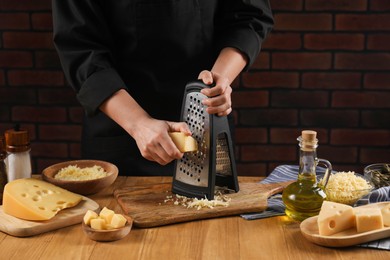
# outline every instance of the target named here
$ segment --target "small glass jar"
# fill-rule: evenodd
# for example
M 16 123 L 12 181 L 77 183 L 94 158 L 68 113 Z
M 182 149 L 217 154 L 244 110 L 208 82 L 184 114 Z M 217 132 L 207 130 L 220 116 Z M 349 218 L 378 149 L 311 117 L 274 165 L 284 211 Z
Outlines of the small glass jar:
M 8 182 L 12 181 L 16 179 L 27 178 L 31 178 L 32 172 L 30 152 L 31 150 L 30 145 L 29 136 L 27 131 L 17 127 L 14 129 L 6 130 L 5 135 L 6 148 L 7 156 L 6 163 L 8 171 Z

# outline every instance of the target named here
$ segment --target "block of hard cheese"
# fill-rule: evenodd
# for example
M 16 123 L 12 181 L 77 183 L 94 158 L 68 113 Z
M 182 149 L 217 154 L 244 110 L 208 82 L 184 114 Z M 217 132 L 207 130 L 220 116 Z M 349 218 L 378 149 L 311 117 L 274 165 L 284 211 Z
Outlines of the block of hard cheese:
M 327 236 L 346 230 L 355 226 L 355 219 L 354 212 L 352 207 L 348 205 L 326 201 L 324 201 L 320 210 L 317 221 L 319 230 L 319 234 Z
M 5 213 L 21 219 L 30 220 L 48 220 L 54 217 L 60 210 L 75 206 L 82 200 L 82 196 L 71 192 L 41 180 L 29 178 L 24 179 L 17 179 L 6 184 L 3 194 L 3 209 Z
M 197 142 L 192 136 L 188 136 L 181 132 L 170 132 L 169 134 L 171 138 L 177 147 L 182 153 L 187 152 L 197 151 L 198 147 Z
M 387 204 L 386 206 L 381 209 L 381 211 L 383 219 L 383 224 L 388 227 L 390 227 L 390 204 Z
M 356 224 L 356 228 L 358 233 L 366 232 L 369 231 L 383 228 L 383 220 L 381 212 L 382 211 L 378 208 L 355 208 Z

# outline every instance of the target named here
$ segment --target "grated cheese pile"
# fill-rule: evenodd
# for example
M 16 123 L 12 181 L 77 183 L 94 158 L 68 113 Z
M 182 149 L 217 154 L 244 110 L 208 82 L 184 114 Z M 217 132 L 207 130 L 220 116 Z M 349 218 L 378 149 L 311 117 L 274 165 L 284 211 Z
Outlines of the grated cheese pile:
M 68 166 L 63 168 L 59 170 L 57 174 L 53 177 L 56 179 L 63 180 L 77 181 L 84 180 L 89 180 L 102 178 L 107 176 L 107 172 L 100 166 L 95 165 L 91 167 L 89 167 L 81 168 L 76 165 L 70 165 Z
M 219 190 L 214 197 L 214 200 L 209 200 L 206 198 L 199 199 L 197 198 L 190 198 L 176 194 L 173 197 L 172 195 L 166 196 L 166 198 L 163 203 L 166 203 L 172 201 L 174 205 L 182 206 L 188 208 L 195 208 L 199 210 L 203 208 L 213 208 L 219 206 L 228 207 L 230 203 L 231 199 L 226 195 L 222 194 Z
M 327 196 L 327 200 L 331 201 L 345 204 L 352 205 L 359 199 L 363 196 L 369 193 L 372 187 L 366 180 L 361 177 L 357 176 L 352 170 L 347 172 L 339 172 L 330 175 L 328 183 L 325 190 Z

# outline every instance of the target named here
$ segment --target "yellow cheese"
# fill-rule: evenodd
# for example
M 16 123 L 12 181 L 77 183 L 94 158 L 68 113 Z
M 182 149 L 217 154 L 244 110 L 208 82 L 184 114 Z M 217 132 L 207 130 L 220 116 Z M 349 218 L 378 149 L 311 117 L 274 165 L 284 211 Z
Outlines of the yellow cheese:
M 388 227 L 390 227 L 390 204 L 388 204 L 388 205 L 382 208 L 381 211 L 383 219 L 383 224 Z
M 170 137 L 177 147 L 182 153 L 187 152 L 197 151 L 198 147 L 197 142 L 192 136 L 188 136 L 181 132 L 172 132 L 168 134 L 171 136 Z
M 358 233 L 374 230 L 383 228 L 383 220 L 381 212 L 382 211 L 378 208 L 356 208 L 355 210 L 356 222 L 356 228 Z
M 115 213 L 114 211 L 109 209 L 105 207 L 104 207 L 99 214 L 99 217 L 103 218 L 103 220 L 104 218 L 107 224 L 111 223 L 111 220 Z
M 124 227 L 127 221 L 125 217 L 123 215 L 119 214 L 114 214 L 114 216 L 112 218 L 110 225 L 111 226 L 114 228 L 119 228 Z
M 48 220 L 52 218 L 61 210 L 75 206 L 82 200 L 82 196 L 68 191 L 54 185 L 38 179 L 27 178 L 25 179 L 18 179 L 10 182 L 5 186 L 3 196 L 3 208 L 4 212 L 15 217 L 28 220 Z
M 86 214 L 84 215 L 83 220 L 86 225 L 90 225 L 90 221 L 93 219 L 97 218 L 98 216 L 99 215 L 95 212 L 91 210 L 88 210 Z
M 106 230 L 124 227 L 127 222 L 126 218 L 122 215 L 121 214 L 117 214 L 113 211 L 105 207 L 104 207 L 98 216 L 98 214 L 90 210 L 87 211 L 83 219 L 85 224 L 90 226 L 92 228 L 100 230 L 106 229 Z
M 106 223 L 105 219 L 101 218 L 93 218 L 95 219 L 91 219 L 90 224 L 91 228 L 98 230 L 102 230 L 106 229 Z
M 347 205 L 328 201 L 324 201 L 319 214 L 317 222 L 318 222 L 319 234 L 329 236 L 347 229 L 351 228 L 355 226 L 355 222 L 354 218 L 355 218 L 353 209 L 351 206 Z

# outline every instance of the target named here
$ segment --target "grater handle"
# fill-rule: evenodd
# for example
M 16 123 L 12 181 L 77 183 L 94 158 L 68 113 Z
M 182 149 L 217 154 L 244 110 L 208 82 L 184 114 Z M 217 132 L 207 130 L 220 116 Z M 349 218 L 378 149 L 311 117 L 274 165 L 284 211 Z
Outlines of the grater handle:
M 192 81 L 188 83 L 187 82 L 186 88 L 186 92 L 197 91 L 199 91 L 204 88 L 210 88 L 216 85 L 214 83 L 210 85 L 205 84 L 202 80 L 195 80 L 197 81 Z

